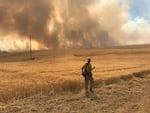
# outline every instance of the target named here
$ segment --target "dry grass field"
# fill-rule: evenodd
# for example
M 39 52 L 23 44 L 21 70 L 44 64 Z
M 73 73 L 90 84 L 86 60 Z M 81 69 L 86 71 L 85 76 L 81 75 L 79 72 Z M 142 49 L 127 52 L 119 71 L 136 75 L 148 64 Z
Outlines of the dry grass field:
M 150 74 L 150 46 L 143 47 L 145 46 L 140 47 L 127 47 L 120 49 L 116 48 L 112 49 L 75 49 L 67 50 L 67 49 L 35 51 L 33 53 L 34 60 L 28 60 L 29 56 L 28 52 L 9 53 L 1 54 L 0 57 L 0 112 L 5 113 L 7 112 L 12 113 L 39 113 L 57 113 L 61 112 L 68 113 L 66 112 L 79 113 L 77 112 L 84 113 L 113 113 L 112 110 L 116 110 L 117 106 L 113 108 L 107 109 L 105 104 L 110 105 L 109 99 L 115 102 L 114 98 L 120 97 L 120 99 L 125 99 L 123 96 L 123 91 L 131 87 L 132 92 L 140 92 L 138 85 L 141 83 L 144 85 L 149 85 L 149 79 L 144 76 Z M 85 63 L 87 58 L 92 58 L 92 64 L 97 68 L 93 71 L 94 75 L 95 84 L 94 85 L 96 94 L 94 99 L 96 99 L 95 103 L 92 101 L 92 105 L 96 106 L 88 111 L 86 111 L 86 107 L 84 108 L 90 100 L 88 100 L 83 96 L 82 91 L 84 83 L 83 79 L 81 75 L 81 66 Z M 24 105 L 28 103 L 28 107 L 21 109 L 25 109 L 29 111 L 16 111 L 20 108 L 14 108 L 14 106 L 21 105 L 22 107 L 24 103 Z M 123 112 L 121 107 L 117 113 L 141 113 L 143 112 L 131 111 L 133 110 Z M 48 106 L 53 103 L 53 108 L 48 108 L 37 110 L 40 105 L 48 107 Z M 75 109 L 75 105 L 82 103 L 81 108 L 78 108 L 79 106 Z M 146 104 L 140 103 L 146 105 L 150 104 L 149 97 Z M 145 91 L 144 88 L 149 86 L 140 86 L 144 89 L 141 91 Z M 60 107 L 57 107 L 58 111 L 56 109 L 52 109 L 58 105 Z M 98 95 L 101 91 L 101 95 L 100 100 Z M 124 104 L 123 108 L 129 110 Z M 149 91 L 143 93 L 149 95 Z M 133 99 L 133 95 L 129 95 L 132 97 L 126 97 Z M 35 108 L 32 109 L 33 106 L 36 102 Z M 143 111 L 147 109 L 147 106 L 145 106 Z M 123 101 L 118 99 L 116 102 Z M 143 81 L 139 77 L 143 77 Z M 13 105 L 13 109 L 9 107 Z M 137 106 L 133 106 L 134 108 L 135 110 Z M 127 103 L 129 108 L 130 103 Z M 103 105 L 99 108 L 98 105 Z M 82 110 L 76 111 L 77 109 L 81 109 Z M 94 98 L 87 98 L 91 100 Z M 62 102 L 65 104 L 61 106 Z M 137 95 L 137 101 L 139 97 Z M 125 103 L 128 100 L 124 100 Z M 42 104 L 38 104 L 39 101 Z M 148 113 L 147 111 L 142 113 Z M 68 104 L 65 103 L 67 100 Z M 47 106 L 44 104 L 48 104 Z M 30 109 L 28 108 L 30 105 Z M 100 111 L 97 110 L 104 110 Z M 144 102 L 146 101 L 142 100 Z

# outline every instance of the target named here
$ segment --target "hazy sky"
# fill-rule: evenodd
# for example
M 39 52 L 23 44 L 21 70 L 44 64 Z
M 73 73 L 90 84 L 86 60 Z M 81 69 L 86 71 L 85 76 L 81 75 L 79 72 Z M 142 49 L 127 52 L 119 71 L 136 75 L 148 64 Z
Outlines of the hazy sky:
M 145 19 L 146 20 L 150 20 L 150 0 L 132 0 L 132 2 L 131 6 L 132 4 L 131 9 L 131 18 L 134 19 L 138 17 L 139 19 L 139 17 Z

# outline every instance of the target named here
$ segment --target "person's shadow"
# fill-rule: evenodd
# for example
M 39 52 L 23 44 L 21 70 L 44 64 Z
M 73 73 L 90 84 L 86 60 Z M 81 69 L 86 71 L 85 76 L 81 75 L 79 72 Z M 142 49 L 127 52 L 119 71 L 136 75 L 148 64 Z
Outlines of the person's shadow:
M 98 100 L 100 98 L 93 92 L 88 92 L 90 93 L 86 93 L 86 97 L 91 99 L 92 100 Z
M 70 98 L 65 101 L 69 102 L 72 101 L 76 101 L 80 100 L 84 98 L 84 99 L 87 98 L 94 101 L 94 100 L 99 101 L 100 98 L 93 92 L 91 92 L 87 93 L 87 94 L 83 96 L 82 94 L 82 96 L 80 95 L 76 97 Z

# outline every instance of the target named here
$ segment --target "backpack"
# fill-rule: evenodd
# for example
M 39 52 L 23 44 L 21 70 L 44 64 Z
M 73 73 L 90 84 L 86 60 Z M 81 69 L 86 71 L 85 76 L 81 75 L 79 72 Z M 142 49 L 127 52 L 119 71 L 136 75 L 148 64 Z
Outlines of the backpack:
M 88 63 L 86 63 L 85 69 L 83 73 L 82 71 L 82 75 L 83 77 L 87 76 L 86 67 L 87 69 Z
M 84 77 L 88 74 L 85 72 L 86 71 L 82 72 L 82 76 Z

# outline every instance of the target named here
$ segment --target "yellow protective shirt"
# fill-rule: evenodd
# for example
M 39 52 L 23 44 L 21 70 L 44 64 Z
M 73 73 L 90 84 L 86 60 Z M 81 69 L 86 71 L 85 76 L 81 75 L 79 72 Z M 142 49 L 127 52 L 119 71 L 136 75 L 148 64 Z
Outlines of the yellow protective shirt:
M 89 63 L 87 63 L 82 67 L 85 71 L 86 69 L 86 72 L 91 72 L 92 70 L 92 65 Z

